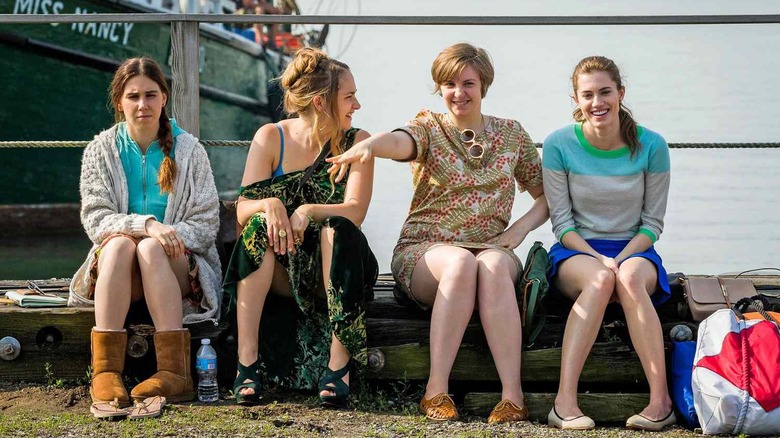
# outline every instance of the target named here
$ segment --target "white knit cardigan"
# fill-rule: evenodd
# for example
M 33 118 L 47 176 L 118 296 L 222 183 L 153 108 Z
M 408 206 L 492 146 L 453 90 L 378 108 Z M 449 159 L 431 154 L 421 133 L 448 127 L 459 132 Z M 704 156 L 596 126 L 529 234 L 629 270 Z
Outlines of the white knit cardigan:
M 217 324 L 222 296 L 220 260 L 214 243 L 219 226 L 219 212 L 218 195 L 207 153 L 196 137 L 184 132 L 176 137 L 174 157 L 178 169 L 173 192 L 169 195 L 163 223 L 171 225 L 194 256 L 198 267 L 198 275 L 203 294 L 200 310 L 190 313 L 184 305 L 183 324 L 189 324 L 207 321 Z M 128 214 L 128 184 L 116 145 L 117 124 L 111 128 L 98 134 L 87 146 L 83 154 L 80 181 L 81 207 L 81 221 L 88 236 L 93 243 L 86 260 L 73 277 L 70 286 L 69 305 L 80 307 L 94 306 L 94 301 L 87 298 L 90 286 L 89 271 L 95 257 L 95 252 L 104 239 L 113 234 L 122 233 L 138 237 L 146 237 L 145 223 L 152 215 Z

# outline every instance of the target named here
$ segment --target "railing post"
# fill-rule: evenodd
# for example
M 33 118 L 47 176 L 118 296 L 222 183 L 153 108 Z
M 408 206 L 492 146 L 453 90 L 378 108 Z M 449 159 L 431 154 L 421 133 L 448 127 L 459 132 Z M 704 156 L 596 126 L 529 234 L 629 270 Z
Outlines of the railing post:
M 171 22 L 171 35 L 172 57 L 171 63 L 172 77 L 172 90 L 173 114 L 179 126 L 194 136 L 199 137 L 199 91 L 200 87 L 199 78 L 199 22 Z

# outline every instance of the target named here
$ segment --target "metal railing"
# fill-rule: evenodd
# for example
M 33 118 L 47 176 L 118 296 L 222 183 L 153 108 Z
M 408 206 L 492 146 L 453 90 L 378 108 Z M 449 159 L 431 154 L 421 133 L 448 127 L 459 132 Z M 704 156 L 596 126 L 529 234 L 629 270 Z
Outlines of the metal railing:
M 722 15 L 653 15 L 631 16 L 386 16 L 268 15 L 191 14 L 145 13 L 122 14 L 110 13 L 101 14 L 62 14 L 58 15 L 24 14 L 0 14 L 0 23 L 80 23 L 87 22 L 180 23 L 223 23 L 308 24 L 354 25 L 444 25 L 535 26 L 564 25 L 571 26 L 594 25 L 701 25 L 746 24 L 780 24 L 780 14 Z
M 129 14 L 104 13 L 100 14 L 0 14 L 0 24 L 92 23 L 166 23 L 171 25 L 171 37 L 172 51 L 171 58 L 173 115 L 181 127 L 199 137 L 200 81 L 198 64 L 199 37 L 199 23 L 266 24 L 320 24 L 343 25 L 436 25 L 461 26 L 467 25 L 490 26 L 551 26 L 626 25 L 733 25 L 780 24 L 780 14 L 722 15 L 658 15 L 636 16 L 336 16 L 314 15 L 309 16 L 271 15 L 185 14 L 153 13 L 135 13 Z M 779 148 L 780 143 L 672 143 L 671 148 Z M 82 147 L 88 142 L 32 142 L 2 141 L 0 148 L 21 147 Z M 213 141 L 211 145 L 244 146 L 250 142 Z
M 684 143 L 678 142 L 668 144 L 669 148 L 674 149 L 749 149 L 780 148 L 780 143 L 774 142 L 755 142 L 733 143 L 714 143 L 710 142 L 692 143 Z M 0 149 L 13 148 L 84 148 L 90 141 L 0 141 Z M 208 147 L 247 147 L 251 145 L 251 141 L 247 140 L 200 140 L 201 144 Z M 542 148 L 542 143 L 535 143 L 536 148 Z

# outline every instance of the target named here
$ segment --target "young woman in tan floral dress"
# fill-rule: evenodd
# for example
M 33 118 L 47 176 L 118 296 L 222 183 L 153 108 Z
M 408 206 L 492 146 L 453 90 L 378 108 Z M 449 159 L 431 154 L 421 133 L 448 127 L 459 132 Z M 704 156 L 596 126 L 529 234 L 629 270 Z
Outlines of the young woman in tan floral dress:
M 335 182 L 324 160 L 314 165 L 322 152 L 338 154 L 370 135 L 351 126 L 353 113 L 360 108 L 354 78 L 346 65 L 315 49 L 301 49 L 281 77 L 286 112 L 299 117 L 263 126 L 256 133 L 247 158 L 237 210 L 238 218 L 243 228 L 226 273 L 225 288 L 231 299 L 229 310 L 237 318 L 239 361 L 234 393 L 238 404 L 254 404 L 260 399 L 262 380 L 305 390 L 319 386 L 322 403 L 328 405 L 344 405 L 349 393 L 350 362 L 366 366 L 365 300 L 377 277 L 377 263 L 359 227 L 365 216 L 372 192 L 373 162 L 359 163 L 350 169 L 348 181 Z
M 423 110 L 405 126 L 389 133 L 378 134 L 358 143 L 343 155 L 329 160 L 333 165 L 368 163 L 374 156 L 412 162 L 414 197 L 392 258 L 392 271 L 397 282 L 410 298 L 423 307 L 432 307 L 430 335 L 431 365 L 429 380 L 420 409 L 431 420 L 451 420 L 458 418 L 457 409 L 448 394 L 448 378 L 466 327 L 476 305 L 503 388 L 501 401 L 490 415 L 488 422 L 521 421 L 528 416 L 520 383 L 521 323 L 515 288 L 522 265 L 513 251 L 530 232 L 548 219 L 548 210 L 543 193 L 540 158 L 528 134 L 517 121 L 481 114 L 481 102 L 493 80 L 494 73 L 491 60 L 486 50 L 462 43 L 447 48 L 438 55 L 431 69 L 432 77 L 448 111 L 444 114 Z M 528 191 L 535 200 L 530 210 L 513 224 L 509 223 L 515 191 L 514 180 L 521 191 Z

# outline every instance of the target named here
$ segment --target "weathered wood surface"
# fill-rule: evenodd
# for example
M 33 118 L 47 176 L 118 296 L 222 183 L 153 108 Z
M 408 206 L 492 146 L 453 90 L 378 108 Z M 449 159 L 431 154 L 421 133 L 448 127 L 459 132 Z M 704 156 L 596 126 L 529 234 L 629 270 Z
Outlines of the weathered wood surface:
M 601 383 L 605 382 L 634 384 L 645 379 L 636 353 L 621 342 L 595 344 L 585 364 L 580 381 L 590 383 Z M 421 380 L 427 379 L 429 370 L 429 346 L 425 345 L 412 344 L 375 348 L 369 347 L 370 377 L 375 379 L 392 380 L 404 379 Z M 451 372 L 451 379 L 470 381 L 499 381 L 489 350 L 485 347 L 462 345 L 459 351 Z M 522 378 L 524 382 L 558 382 L 560 372 L 561 348 L 550 349 L 530 350 L 522 352 Z M 381 360 L 376 357 L 380 352 L 383 357 L 385 366 L 376 365 Z
M 627 418 L 642 411 L 649 401 L 649 394 L 641 393 L 621 393 L 603 394 L 586 393 L 577 395 L 580 408 L 592 418 L 596 423 L 613 422 L 625 422 Z M 556 393 L 525 393 L 525 401 L 529 411 L 530 420 L 546 423 L 548 414 L 552 408 Z M 475 393 L 467 393 L 464 402 L 464 409 L 468 412 L 485 417 L 500 400 L 500 393 Z
M 200 82 L 200 67 L 199 63 L 200 55 L 199 38 L 200 40 L 199 24 L 190 22 L 186 23 L 174 21 L 171 25 L 171 58 L 173 114 L 181 128 L 199 138 L 199 122 L 200 102 L 199 98 Z
M 17 307 L 5 306 L 0 308 L 0 338 L 11 336 L 17 339 L 21 345 L 21 354 L 13 361 L 0 360 L 0 380 L 41 380 L 45 378 L 47 364 L 52 375 L 59 378 L 80 378 L 85 376 L 90 362 L 90 329 L 94 324 L 94 313 L 90 310 L 71 308 L 24 309 Z
M 0 338 L 11 336 L 21 341 L 22 354 L 12 362 L 0 360 L 0 379 L 21 380 L 41 380 L 45 378 L 45 368 L 48 363 L 52 378 L 84 378 L 89 362 L 90 330 L 94 323 L 94 310 L 69 308 L 27 309 L 0 304 Z M 393 280 L 384 274 L 376 286 L 374 299 L 367 308 L 367 331 L 371 365 L 368 378 L 380 380 L 427 379 L 429 363 L 429 312 L 398 304 L 392 297 Z M 609 314 L 583 372 L 581 383 L 629 385 L 633 388 L 644 384 L 644 378 L 638 358 L 631 348 L 625 323 Z M 560 344 L 568 308 L 551 305 L 548 322 L 537 343 L 523 353 L 523 381 L 529 383 L 553 384 L 558 380 L 560 361 Z M 473 316 L 465 333 L 463 344 L 452 371 L 452 380 L 494 381 L 498 379 L 477 315 Z M 237 346 L 234 334 L 224 321 L 218 326 L 203 324 L 189 327 L 192 333 L 192 352 L 193 356 L 202 337 L 213 339 L 219 353 L 221 381 L 231 381 L 234 374 L 234 358 Z M 129 350 L 127 368 L 145 368 L 154 365 L 151 331 L 134 325 L 129 328 L 131 336 L 138 330 L 146 345 L 136 338 Z M 673 325 L 685 323 L 695 331 L 696 324 L 679 318 L 680 309 L 685 310 L 681 289 L 675 284 L 673 297 L 668 304 L 659 308 L 665 338 Z M 765 293 L 773 294 L 780 289 L 780 276 L 747 276 L 754 280 Z M 45 290 L 66 297 L 68 278 L 36 281 Z M 27 288 L 25 281 L 0 281 L 0 291 Z M 138 375 L 142 375 L 149 370 L 139 370 Z
M 61 204 L 34 204 L 12 205 L 0 205 L 0 223 L 4 225 L 0 229 L 0 237 L 10 237 L 30 234 L 34 232 L 60 232 L 78 230 L 82 228 L 79 215 L 80 204 L 76 203 L 63 203 Z

